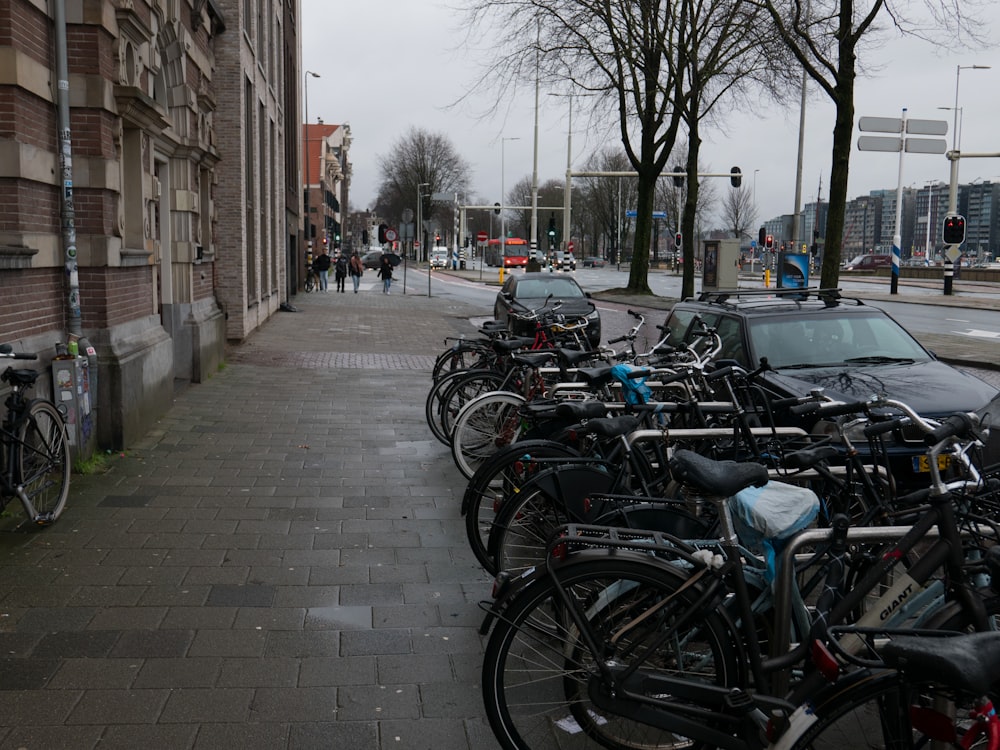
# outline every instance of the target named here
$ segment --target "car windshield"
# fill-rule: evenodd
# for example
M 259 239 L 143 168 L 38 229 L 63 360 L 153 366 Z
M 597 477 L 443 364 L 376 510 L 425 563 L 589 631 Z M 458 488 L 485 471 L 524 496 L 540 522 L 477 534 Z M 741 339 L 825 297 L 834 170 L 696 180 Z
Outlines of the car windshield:
M 932 359 L 913 337 L 887 315 L 849 315 L 837 316 L 826 314 L 820 316 L 765 318 L 750 320 L 749 336 L 757 359 L 765 355 L 773 368 L 804 368 L 841 365 L 847 363 L 857 366 L 897 363 L 925 362 Z
M 550 279 L 523 279 L 516 285 L 516 297 L 520 299 L 544 299 L 551 296 L 556 299 L 571 299 L 584 298 L 584 294 L 580 287 L 570 279 L 555 277 Z

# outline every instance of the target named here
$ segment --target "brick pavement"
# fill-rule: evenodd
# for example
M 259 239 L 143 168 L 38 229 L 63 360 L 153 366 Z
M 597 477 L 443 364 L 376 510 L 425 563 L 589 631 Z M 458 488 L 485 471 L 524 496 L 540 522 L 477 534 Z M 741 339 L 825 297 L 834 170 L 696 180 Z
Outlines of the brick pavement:
M 68 509 L 56 525 L 38 532 L 17 531 L 8 517 L 0 544 L 0 748 L 488 748 L 496 746 L 483 718 L 479 680 L 481 652 L 479 600 L 488 596 L 490 583 L 468 551 L 458 505 L 465 485 L 446 447 L 434 440 L 423 420 L 430 365 L 445 336 L 471 332 L 468 309 L 451 301 L 365 289 L 363 293 L 297 295 L 297 313 L 279 313 L 244 344 L 230 348 L 227 366 L 207 382 L 181 391 L 152 431 L 98 476 L 75 477 Z

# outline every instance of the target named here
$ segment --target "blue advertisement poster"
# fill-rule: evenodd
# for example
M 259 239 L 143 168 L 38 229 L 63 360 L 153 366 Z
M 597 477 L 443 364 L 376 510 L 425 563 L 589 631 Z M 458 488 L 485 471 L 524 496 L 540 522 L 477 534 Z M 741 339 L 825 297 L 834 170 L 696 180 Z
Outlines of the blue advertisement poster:
M 804 288 L 808 286 L 809 266 L 809 253 L 779 253 L 778 263 L 779 261 L 778 288 Z

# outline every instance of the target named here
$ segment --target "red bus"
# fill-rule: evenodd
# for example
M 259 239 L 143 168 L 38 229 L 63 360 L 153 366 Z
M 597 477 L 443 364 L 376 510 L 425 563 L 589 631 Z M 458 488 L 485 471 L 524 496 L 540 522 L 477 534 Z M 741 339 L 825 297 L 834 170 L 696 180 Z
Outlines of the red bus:
M 528 244 L 526 240 L 519 238 L 507 238 L 504 243 L 504 250 L 503 264 L 504 268 L 517 267 L 526 267 L 528 260 Z M 488 266 L 501 266 L 501 239 L 490 239 L 485 250 L 485 261 Z

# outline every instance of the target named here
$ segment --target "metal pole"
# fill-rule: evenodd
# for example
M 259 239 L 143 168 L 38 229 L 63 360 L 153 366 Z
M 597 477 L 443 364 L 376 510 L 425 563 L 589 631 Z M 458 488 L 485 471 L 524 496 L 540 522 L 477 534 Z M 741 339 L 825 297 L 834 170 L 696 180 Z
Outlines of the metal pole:
M 898 293 L 898 285 L 900 272 L 901 240 L 901 223 L 903 176 L 903 164 L 905 148 L 900 148 L 896 197 L 895 223 L 892 253 L 892 269 L 890 289 L 890 294 L 894 295 Z M 906 133 L 906 124 L 907 108 L 902 108 L 901 133 Z
M 53 10 L 56 40 L 57 122 L 59 137 L 61 189 L 61 223 L 65 273 L 67 280 L 68 321 L 67 331 L 75 346 L 82 334 L 81 309 L 75 225 L 75 208 L 73 192 L 72 156 L 69 105 L 68 56 L 66 29 L 65 0 L 55 0 Z
M 538 154 L 539 124 L 539 70 L 540 20 L 537 28 L 535 92 L 534 141 L 533 150 L 533 165 L 531 195 L 531 206 L 529 250 L 537 250 L 538 222 L 538 205 Z
M 804 153 L 804 134 L 808 76 L 805 70 L 803 70 L 801 89 L 798 146 L 795 191 L 795 202 L 793 215 L 791 244 L 793 249 L 797 247 L 800 229 L 800 212 L 802 196 L 802 180 Z
M 563 250 L 568 250 L 568 244 L 570 240 L 571 228 L 571 189 L 572 181 L 571 177 L 572 161 L 572 149 L 571 145 L 572 129 L 572 106 L 573 98 L 571 93 L 569 96 L 569 113 L 567 143 L 567 167 L 564 197 L 563 240 L 562 244 Z

